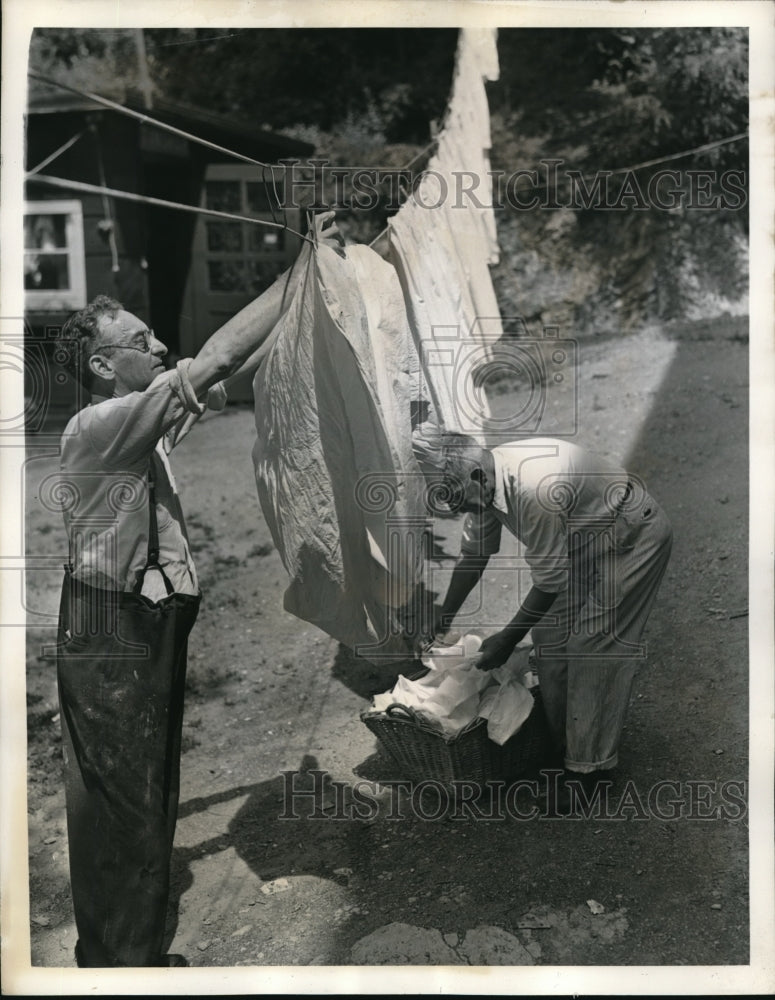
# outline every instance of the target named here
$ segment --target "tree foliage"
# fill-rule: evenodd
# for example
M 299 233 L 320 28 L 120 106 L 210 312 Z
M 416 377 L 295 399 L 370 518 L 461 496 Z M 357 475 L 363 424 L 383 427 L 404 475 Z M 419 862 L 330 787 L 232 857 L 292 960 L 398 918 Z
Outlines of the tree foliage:
M 498 32 L 502 79 L 492 92 L 492 105 L 513 128 L 531 135 L 546 135 L 548 155 L 575 150 L 579 166 L 595 169 L 622 166 L 670 154 L 745 131 L 748 123 L 747 60 L 747 32 L 736 28 L 665 28 L 632 30 L 610 29 L 506 30 Z M 744 165 L 748 156 L 744 144 L 714 153 L 713 164 L 725 167 Z
M 128 90 L 139 86 L 136 33 L 124 30 L 49 28 L 34 30 L 31 41 L 29 62 L 31 70 L 76 88 L 98 93 L 113 100 L 125 101 Z M 30 84 L 29 92 L 31 96 L 50 94 L 50 88 L 33 80 Z
M 664 28 L 631 30 L 609 29 L 501 29 L 499 33 L 500 81 L 490 86 L 492 105 L 502 121 L 530 135 L 545 135 L 548 149 L 585 149 L 585 166 L 600 166 L 601 155 L 615 155 L 623 164 L 634 158 L 655 157 L 744 130 L 747 123 L 747 36 L 742 28 Z M 427 143 L 430 121 L 441 119 L 450 89 L 457 36 L 456 29 L 254 29 L 173 28 L 144 30 L 151 79 L 160 95 L 278 129 L 306 125 L 328 132 L 360 118 L 376 122 L 387 143 Z M 71 80 L 90 74 L 114 92 L 138 86 L 136 31 L 60 28 L 35 31 L 31 54 L 32 67 Z M 738 148 L 718 153 L 720 163 L 742 162 Z
M 488 85 L 492 114 L 492 165 L 507 173 L 553 157 L 586 175 L 655 161 L 746 131 L 748 122 L 747 33 L 743 28 L 500 29 L 499 33 L 500 81 Z M 169 28 L 144 30 L 148 66 L 156 94 L 309 140 L 334 164 L 401 167 L 431 139 L 432 121 L 441 121 L 453 78 L 456 29 L 258 29 Z M 738 211 L 650 211 L 501 212 L 499 220 L 504 259 L 498 278 L 504 297 L 519 304 L 519 270 L 531 253 L 542 263 L 537 275 L 586 269 L 597 274 L 596 294 L 577 305 L 576 317 L 603 307 L 633 314 L 676 315 L 711 288 L 733 297 L 745 287 L 746 204 Z M 42 29 L 33 34 L 31 67 L 70 83 L 121 100 L 140 86 L 137 31 Z M 663 164 L 679 168 L 685 180 L 690 169 L 747 171 L 748 142 L 738 141 Z M 369 241 L 384 224 L 387 210 L 381 204 L 370 213 L 352 213 L 343 222 L 351 236 Z M 645 187 L 660 165 L 637 170 L 635 177 Z
M 443 113 L 451 81 L 457 33 L 456 29 L 191 29 L 145 29 L 144 36 L 150 72 L 156 88 L 163 96 L 277 129 L 304 123 L 332 131 L 348 117 L 378 113 L 387 141 L 428 141 L 430 121 Z M 133 33 L 75 29 L 44 29 L 36 32 L 32 55 L 33 63 L 65 74 L 77 72 L 79 62 L 114 62 L 114 88 L 137 85 L 137 54 Z
M 222 111 L 256 119 L 274 129 L 304 122 L 330 131 L 349 115 L 363 113 L 376 106 L 383 116 L 387 141 L 423 140 L 428 134 L 428 122 L 443 111 L 450 84 L 457 33 L 454 29 L 249 29 L 214 34 L 210 29 L 193 29 L 185 39 L 176 31 L 146 31 L 154 73 L 165 93 Z
M 500 213 L 499 234 L 504 258 L 496 276 L 502 298 L 509 301 L 511 311 L 542 320 L 551 296 L 558 308 L 568 308 L 579 326 L 598 330 L 642 323 L 645 317 L 666 319 L 714 308 L 724 300 L 734 301 L 745 293 L 747 280 L 746 239 L 748 211 L 744 196 L 736 211 L 711 209 L 691 202 L 692 170 L 708 173 L 708 202 L 718 197 L 723 178 L 731 170 L 746 178 L 749 146 L 745 139 L 674 159 L 674 155 L 746 132 L 748 126 L 747 35 L 743 28 L 661 28 L 657 29 L 504 30 L 499 33 L 501 81 L 491 89 L 494 140 L 493 165 L 508 175 L 516 169 L 535 169 L 546 158 L 561 159 L 560 173 L 572 168 L 589 177 L 638 165 L 636 172 L 612 178 L 614 192 L 626 177 L 643 192 L 660 170 L 676 169 L 683 200 L 669 211 L 650 204 L 619 212 L 599 208 Z M 533 254 L 542 262 L 528 284 L 511 276 L 530 266 Z M 576 281 L 559 282 L 560 291 L 550 289 L 558 274 L 578 276 Z M 663 160 L 643 169 L 639 164 Z

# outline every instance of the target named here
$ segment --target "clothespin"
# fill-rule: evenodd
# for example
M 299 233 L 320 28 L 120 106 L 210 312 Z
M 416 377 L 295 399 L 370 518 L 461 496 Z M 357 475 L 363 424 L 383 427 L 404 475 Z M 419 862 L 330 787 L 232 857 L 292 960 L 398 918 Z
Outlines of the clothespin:
M 317 249 L 318 245 L 317 236 L 317 232 L 314 225 L 314 214 L 311 209 L 307 209 L 306 211 L 308 231 L 312 234 L 311 235 L 314 247 Z

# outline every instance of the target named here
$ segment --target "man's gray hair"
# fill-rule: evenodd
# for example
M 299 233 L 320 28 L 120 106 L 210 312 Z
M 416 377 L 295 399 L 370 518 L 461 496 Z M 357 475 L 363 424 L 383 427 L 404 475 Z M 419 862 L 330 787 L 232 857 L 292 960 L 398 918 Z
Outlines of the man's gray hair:
M 483 469 L 485 450 L 472 436 L 457 432 L 443 432 L 442 439 L 443 476 L 445 495 L 443 499 L 452 511 L 458 509 L 463 501 L 466 489 L 472 478 L 477 478 L 474 473 Z
M 482 468 L 485 453 L 485 449 L 472 436 L 459 432 L 444 432 L 442 436 L 442 445 L 443 467 L 445 477 L 449 475 L 464 481 L 470 477 L 470 472 L 477 468 Z
M 100 320 L 107 315 L 112 321 L 123 307 L 121 303 L 105 294 L 98 296 L 84 308 L 72 314 L 63 325 L 57 336 L 58 345 L 65 359 L 62 363 L 64 368 L 87 389 L 91 389 L 92 374 L 87 363 L 98 345 Z

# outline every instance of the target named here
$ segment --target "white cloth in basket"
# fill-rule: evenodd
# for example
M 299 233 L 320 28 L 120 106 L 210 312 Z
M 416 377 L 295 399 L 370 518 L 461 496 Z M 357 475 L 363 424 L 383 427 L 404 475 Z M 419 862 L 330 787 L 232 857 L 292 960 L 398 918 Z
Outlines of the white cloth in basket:
M 383 712 L 390 704 L 397 703 L 413 709 L 427 722 L 445 735 L 454 736 L 477 718 L 486 718 L 488 722 L 488 738 L 501 745 L 519 730 L 533 708 L 533 698 L 523 681 L 528 665 L 529 647 L 516 650 L 505 664 L 490 672 L 480 671 L 471 662 L 482 643 L 478 636 L 466 635 L 454 646 L 432 646 L 422 661 L 430 670 L 424 677 L 414 681 L 401 675 L 392 690 L 375 696 L 372 709 Z

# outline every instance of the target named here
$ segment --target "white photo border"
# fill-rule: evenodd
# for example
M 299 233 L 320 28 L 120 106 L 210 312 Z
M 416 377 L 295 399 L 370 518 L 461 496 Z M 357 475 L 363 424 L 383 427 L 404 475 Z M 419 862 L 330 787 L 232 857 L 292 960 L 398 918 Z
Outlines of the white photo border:
M 26 802 L 26 728 L 24 628 L 0 628 L 0 722 L 2 769 L 0 814 L 3 992 L 15 995 L 139 994 L 390 993 L 525 994 L 586 993 L 609 994 L 689 994 L 769 993 L 775 990 L 775 931 L 773 825 L 773 571 L 775 492 L 773 442 L 775 387 L 773 292 L 774 149 L 775 7 L 769 0 L 654 2 L 515 2 L 448 0 L 419 4 L 406 0 L 324 0 L 135 0 L 131 5 L 97 0 L 5 0 L 3 10 L 2 154 L 0 240 L 3 255 L 0 322 L 16 337 L 24 314 L 22 262 L 23 116 L 26 103 L 26 61 L 32 27 L 272 27 L 491 26 L 495 27 L 704 26 L 748 26 L 750 43 L 750 261 L 750 372 L 750 544 L 749 548 L 751 945 L 749 966 L 683 967 L 465 967 L 326 967 L 194 968 L 179 970 L 89 970 L 88 982 L 83 970 L 30 967 Z M 22 522 L 20 490 L 5 488 L 2 494 L 0 554 L 13 560 L 24 556 L 18 527 Z M 23 383 L 18 371 L 0 371 L 0 419 L 23 410 Z M 24 447 L 1 447 L 0 482 L 17 484 L 23 467 Z M 0 623 L 10 621 L 12 593 L 0 586 Z

